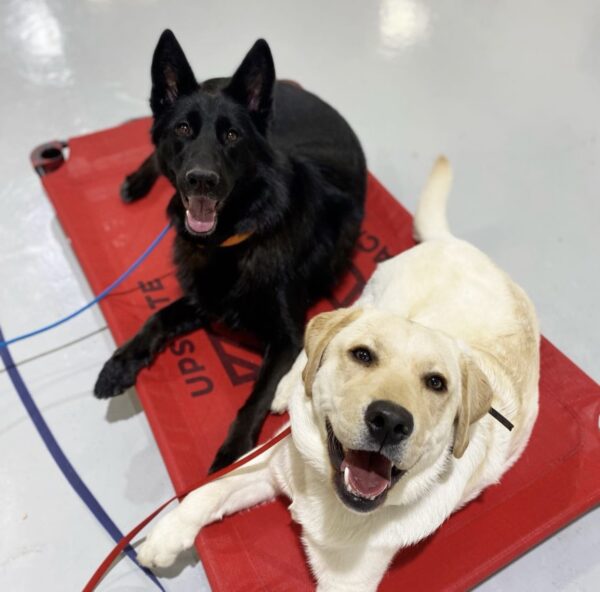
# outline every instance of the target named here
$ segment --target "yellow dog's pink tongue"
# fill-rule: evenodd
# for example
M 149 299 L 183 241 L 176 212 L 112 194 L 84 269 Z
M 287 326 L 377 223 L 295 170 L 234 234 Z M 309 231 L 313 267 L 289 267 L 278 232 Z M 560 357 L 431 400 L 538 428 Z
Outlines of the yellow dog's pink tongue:
M 363 497 L 372 498 L 377 496 L 384 492 L 391 484 L 391 473 L 392 465 L 391 461 L 379 453 L 363 451 L 349 450 L 345 452 L 345 457 L 341 464 L 341 471 L 344 472 L 344 479 L 353 491 Z
M 204 233 L 211 231 L 214 227 L 216 222 L 216 207 L 217 201 L 207 197 L 194 197 L 189 199 L 189 207 L 186 213 L 188 226 L 195 232 Z

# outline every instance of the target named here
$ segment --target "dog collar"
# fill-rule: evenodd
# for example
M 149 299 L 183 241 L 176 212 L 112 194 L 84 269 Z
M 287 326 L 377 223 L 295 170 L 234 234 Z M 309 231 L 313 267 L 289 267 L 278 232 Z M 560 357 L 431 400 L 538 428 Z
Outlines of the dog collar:
M 243 242 L 252 236 L 254 232 L 247 232 L 233 235 L 226 239 L 217 246 L 221 247 L 231 247 L 239 244 Z M 206 248 L 206 245 L 199 244 L 199 248 Z
M 247 233 L 242 233 L 234 235 L 228 238 L 219 245 L 221 247 L 227 247 L 234 246 L 243 242 L 252 236 L 253 232 L 245 232 Z

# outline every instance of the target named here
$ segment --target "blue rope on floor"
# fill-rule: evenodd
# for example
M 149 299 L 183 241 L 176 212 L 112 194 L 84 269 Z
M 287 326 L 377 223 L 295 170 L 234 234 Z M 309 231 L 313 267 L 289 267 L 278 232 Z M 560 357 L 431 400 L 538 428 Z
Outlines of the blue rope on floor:
M 9 345 L 29 338 L 52 329 L 76 317 L 99 302 L 131 275 L 132 272 L 139 267 L 161 241 L 167 233 L 171 227 L 169 223 L 125 272 L 100 293 L 91 301 L 72 313 L 54 322 L 42 327 L 24 334 L 5 340 L 0 340 L 0 351 Z
M 52 329 L 76 317 L 99 302 L 133 273 L 145 260 L 161 241 L 170 229 L 169 223 L 124 273 L 103 290 L 91 301 L 72 313 L 54 322 L 24 334 L 6 340 L 0 327 L 0 355 L 9 377 L 21 401 L 48 451 L 58 467 L 76 493 L 115 542 L 117 543 L 123 538 L 123 534 L 109 516 L 80 477 L 64 453 L 43 417 L 32 396 L 21 376 L 7 346 L 34 336 Z M 161 591 L 165 592 L 163 587 L 151 571 L 138 564 L 136 551 L 129 545 L 124 551 L 129 558 L 141 569 Z
M 115 542 L 117 543 L 123 538 L 123 534 L 109 516 L 80 477 L 60 446 L 43 417 L 12 359 L 11 355 L 7 347 L 1 347 L 0 355 L 12 383 L 19 397 L 44 444 L 60 470 L 76 493 Z M 137 563 L 137 556 L 135 550 L 130 546 L 124 550 L 128 556 L 153 582 L 161 591 L 165 592 L 163 587 L 153 573 Z M 0 327 L 0 340 L 5 338 Z

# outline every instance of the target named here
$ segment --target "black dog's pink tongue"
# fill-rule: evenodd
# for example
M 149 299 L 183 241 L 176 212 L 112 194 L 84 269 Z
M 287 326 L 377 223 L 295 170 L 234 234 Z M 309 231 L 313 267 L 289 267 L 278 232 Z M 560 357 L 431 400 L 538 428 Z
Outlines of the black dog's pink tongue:
M 216 209 L 217 201 L 207 197 L 191 197 L 189 200 L 189 207 L 186 213 L 188 226 L 195 232 L 202 233 L 210 232 L 214 227 L 216 222 Z
M 377 496 L 384 492 L 391 484 L 391 473 L 392 465 L 391 461 L 379 453 L 353 450 L 347 450 L 341 466 L 341 471 L 344 472 L 344 478 L 350 488 L 363 497 L 372 498 Z

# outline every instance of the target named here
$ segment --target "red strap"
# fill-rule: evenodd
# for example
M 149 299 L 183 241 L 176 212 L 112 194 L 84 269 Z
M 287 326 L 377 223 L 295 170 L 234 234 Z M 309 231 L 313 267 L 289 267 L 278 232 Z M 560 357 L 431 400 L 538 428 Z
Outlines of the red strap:
M 246 464 L 272 447 L 286 437 L 292 432 L 289 426 L 287 428 L 245 457 L 226 467 L 204 478 L 199 482 L 178 496 L 174 496 L 160 506 L 124 536 L 108 555 L 85 586 L 82 592 L 92 592 L 96 587 L 107 571 L 123 550 L 142 529 L 158 515 L 161 511 L 178 497 L 183 497 L 192 491 L 225 475 Z

